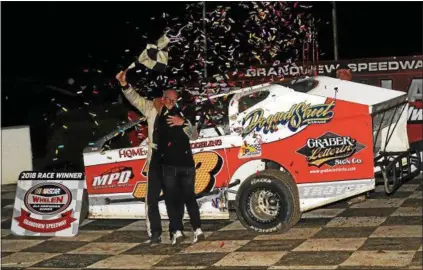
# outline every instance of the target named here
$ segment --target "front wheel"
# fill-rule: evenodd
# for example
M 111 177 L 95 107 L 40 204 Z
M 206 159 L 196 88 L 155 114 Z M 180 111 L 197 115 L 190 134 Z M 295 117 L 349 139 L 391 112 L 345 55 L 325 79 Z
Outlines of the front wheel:
M 249 230 L 262 233 L 285 232 L 294 226 L 301 219 L 298 190 L 295 183 L 290 175 L 286 172 L 271 169 L 249 176 L 238 189 L 235 204 L 236 211 L 239 221 Z

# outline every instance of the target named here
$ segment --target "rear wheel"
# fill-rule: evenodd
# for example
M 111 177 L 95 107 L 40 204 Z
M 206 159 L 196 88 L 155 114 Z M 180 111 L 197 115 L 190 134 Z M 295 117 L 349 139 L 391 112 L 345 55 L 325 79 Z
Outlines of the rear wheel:
M 285 232 L 294 226 L 299 220 L 301 216 L 298 191 L 295 183 L 292 178 L 288 173 L 277 170 L 269 169 L 249 177 L 244 181 L 238 190 L 235 204 L 237 215 L 243 226 L 252 231 L 264 233 L 279 232 Z

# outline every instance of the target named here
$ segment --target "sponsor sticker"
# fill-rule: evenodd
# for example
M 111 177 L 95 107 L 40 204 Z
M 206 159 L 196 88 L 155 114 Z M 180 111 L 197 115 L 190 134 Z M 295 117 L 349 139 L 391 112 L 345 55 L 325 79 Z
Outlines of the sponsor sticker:
M 146 156 L 148 151 L 146 149 L 139 147 L 137 148 L 127 149 L 123 149 L 119 150 L 119 158 L 126 158 L 139 157 Z
M 35 186 L 28 190 L 24 198 L 24 202 L 27 209 L 33 213 L 41 215 L 53 215 L 61 212 L 68 208 L 72 200 L 72 195 L 68 188 L 60 184 L 56 183 L 50 183 L 46 184 L 42 183 Z
M 134 178 L 134 174 L 131 167 L 119 166 L 121 167 L 117 167 L 110 169 L 98 176 L 94 176 L 92 185 L 94 189 L 123 187 L 128 186 L 129 179 L 130 180 Z
M 246 135 L 254 131 L 258 132 L 262 132 L 265 134 L 272 133 L 278 131 L 278 127 L 286 125 L 290 131 L 295 132 L 301 127 L 313 124 L 324 124 L 330 122 L 334 115 L 333 109 L 336 102 L 332 101 L 327 104 L 320 104 L 314 105 L 304 102 L 292 105 L 290 111 L 280 112 L 264 117 L 264 109 L 259 109 L 255 110 L 246 115 L 243 121 L 243 128 L 244 126 L 243 134 Z
M 217 146 L 221 146 L 222 144 L 222 140 L 220 139 L 216 139 L 218 140 L 213 140 L 198 142 L 191 143 L 191 149 L 202 148 L 212 147 Z
M 339 165 L 359 164 L 363 162 L 356 158 L 352 158 L 353 155 L 365 148 L 365 145 L 360 144 L 353 138 L 349 136 L 341 136 L 330 132 L 328 132 L 317 138 L 309 138 L 306 144 L 296 152 L 306 157 L 309 166 L 314 166 L 319 168 L 325 164 L 332 167 Z
M 17 192 L 15 200 L 13 217 L 11 226 L 11 230 L 15 235 L 32 236 L 72 236 L 78 233 L 78 222 L 83 198 L 84 182 L 83 173 L 51 172 L 43 172 L 25 171 L 20 174 L 18 182 L 18 190 L 22 190 L 25 192 Z
M 262 155 L 262 150 L 261 145 L 257 144 L 250 144 L 244 143 L 241 147 L 239 153 L 238 158 L 248 158 L 257 157 Z

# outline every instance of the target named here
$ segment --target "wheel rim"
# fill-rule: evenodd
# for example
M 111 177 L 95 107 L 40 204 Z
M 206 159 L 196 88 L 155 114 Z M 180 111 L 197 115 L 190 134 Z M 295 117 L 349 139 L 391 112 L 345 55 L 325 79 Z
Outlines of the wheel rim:
M 251 192 L 248 197 L 247 206 L 248 212 L 251 218 L 260 223 L 270 223 L 277 219 L 281 212 L 281 199 L 279 195 L 275 192 L 270 189 L 260 188 L 261 189 L 256 189 Z

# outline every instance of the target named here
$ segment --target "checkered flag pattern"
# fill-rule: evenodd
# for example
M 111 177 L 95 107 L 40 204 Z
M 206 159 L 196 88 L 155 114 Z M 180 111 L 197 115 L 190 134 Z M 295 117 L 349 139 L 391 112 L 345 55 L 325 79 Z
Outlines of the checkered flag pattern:
M 169 38 L 164 35 L 158 40 L 157 45 L 153 44 L 148 44 L 145 50 L 141 54 L 138 59 L 138 62 L 142 64 L 148 68 L 160 72 L 164 72 L 167 66 L 168 62 L 168 55 L 167 46 L 170 40 Z
M 80 215 L 83 197 L 84 185 L 85 180 L 48 180 L 50 181 L 42 180 L 19 180 L 16 191 L 11 230 L 13 234 L 24 236 L 75 236 L 78 232 Z M 33 213 L 26 208 L 25 203 L 25 196 L 28 190 L 29 190 L 36 185 L 44 183 L 42 184 L 53 183 L 58 183 L 67 187 L 72 195 L 72 200 L 67 209 L 58 214 L 52 215 L 40 215 Z M 61 217 L 61 213 L 73 210 L 71 217 L 77 219 L 71 223 L 71 227 L 57 232 L 50 232 L 46 233 L 36 232 L 32 232 L 21 227 L 17 220 L 22 214 L 22 209 L 30 213 L 31 218 L 44 221 L 49 220 L 53 220 Z
M 392 196 L 386 196 L 383 185 L 378 185 L 367 200 L 351 204 L 344 200 L 304 213 L 301 219 L 295 227 L 284 233 L 260 234 L 247 231 L 236 218 L 236 214 L 231 212 L 232 220 L 202 220 L 202 228 L 206 237 L 205 241 L 192 244 L 193 234 L 189 219 L 184 222 L 184 232 L 187 237 L 179 247 L 171 247 L 168 231 L 168 220 L 162 220 L 162 244 L 150 247 L 145 220 L 129 219 L 109 219 L 85 220 L 80 227 L 78 235 L 74 237 L 36 237 L 11 235 L 10 229 L 16 185 L 2 185 L 2 227 L 1 266 L 5 269 L 114 269 L 211 269 L 215 270 L 244 269 L 274 270 L 279 269 L 334 269 L 341 270 L 410 269 L 421 270 L 423 254 L 422 235 L 422 194 L 423 180 L 422 175 L 405 183 Z M 143 211 L 143 206 L 139 206 L 139 210 Z

